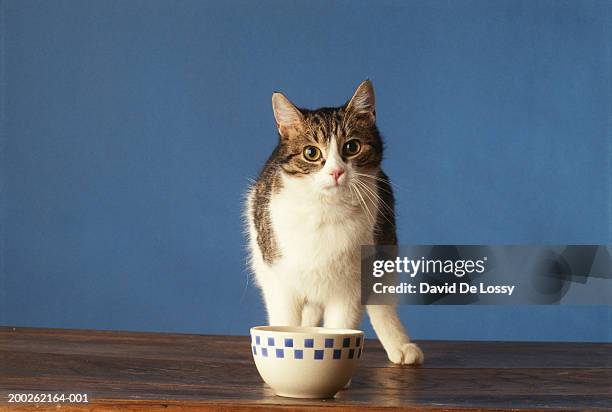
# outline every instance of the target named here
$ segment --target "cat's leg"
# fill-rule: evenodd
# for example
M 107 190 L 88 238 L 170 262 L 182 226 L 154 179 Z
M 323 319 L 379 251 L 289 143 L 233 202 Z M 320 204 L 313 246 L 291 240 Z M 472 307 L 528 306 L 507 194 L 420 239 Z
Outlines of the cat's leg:
M 274 326 L 300 326 L 302 318 L 303 301 L 297 297 L 295 293 L 288 289 L 277 285 L 262 288 L 267 312 L 269 325 Z
M 326 304 L 324 311 L 324 326 L 328 328 L 345 328 L 352 329 L 357 328 L 361 320 L 363 313 L 363 308 L 359 301 L 352 299 L 334 299 Z
M 312 303 L 306 303 L 303 308 L 302 313 L 302 318 L 301 325 L 308 327 L 315 327 L 320 325 L 321 320 L 323 316 L 323 311 L 320 305 Z
M 373 327 L 379 339 L 386 351 L 390 361 L 397 364 L 421 364 L 424 360 L 424 355 L 418 346 L 411 342 L 398 316 L 396 307 L 391 305 L 368 305 L 367 310 Z
M 354 329 L 358 327 L 363 315 L 363 307 L 359 301 L 351 300 L 335 300 L 326 304 L 324 315 L 324 326 L 330 328 L 343 328 Z M 351 383 L 350 379 L 344 387 L 344 389 L 350 388 Z

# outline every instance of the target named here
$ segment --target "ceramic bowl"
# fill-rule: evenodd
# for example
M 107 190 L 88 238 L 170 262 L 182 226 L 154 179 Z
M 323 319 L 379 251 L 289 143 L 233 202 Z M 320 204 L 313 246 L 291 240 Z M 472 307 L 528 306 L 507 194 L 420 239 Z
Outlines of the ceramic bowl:
M 358 330 L 315 327 L 260 326 L 251 328 L 251 349 L 256 366 L 262 378 L 278 396 L 301 398 L 331 398 L 348 383 L 355 372 L 364 346 L 363 332 Z

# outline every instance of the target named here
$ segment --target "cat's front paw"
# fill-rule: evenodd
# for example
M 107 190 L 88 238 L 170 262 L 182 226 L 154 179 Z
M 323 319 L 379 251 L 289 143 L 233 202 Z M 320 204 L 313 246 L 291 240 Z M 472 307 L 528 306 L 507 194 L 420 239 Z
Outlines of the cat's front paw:
M 412 365 L 415 364 L 422 364 L 424 360 L 424 354 L 416 344 L 412 343 L 406 343 L 397 348 L 387 352 L 390 361 L 396 364 Z

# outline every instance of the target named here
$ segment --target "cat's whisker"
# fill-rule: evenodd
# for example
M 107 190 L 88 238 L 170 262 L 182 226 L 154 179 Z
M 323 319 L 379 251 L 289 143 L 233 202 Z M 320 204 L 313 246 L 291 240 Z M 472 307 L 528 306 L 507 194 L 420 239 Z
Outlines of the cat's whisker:
M 379 189 L 386 193 L 391 195 L 393 194 L 391 190 L 380 186 L 377 184 L 377 190 Z M 357 180 L 362 183 L 367 185 L 370 183 L 361 179 L 360 177 L 356 176 L 355 175 L 354 179 Z M 375 183 L 376 185 L 376 182 L 374 182 Z
M 359 190 L 359 188 L 356 184 L 354 187 L 356 192 L 360 199 L 364 208 L 364 209 L 369 217 L 369 221 L 373 224 L 375 224 L 375 219 L 373 215 L 370 211 L 365 200 Z
M 368 221 L 372 224 L 376 223 L 372 214 L 369 209 L 365 200 L 361 194 L 358 187 L 354 185 L 355 192 L 359 198 L 359 202 L 361 207 L 364 212 L 366 212 L 366 217 Z
M 357 190 L 353 187 L 355 186 L 351 183 L 350 182 L 349 187 L 353 200 L 357 200 L 358 203 L 360 208 L 363 210 L 363 207 L 361 202 L 357 196 L 355 192 Z
M 362 182 L 356 179 L 354 182 L 364 189 L 364 193 L 374 205 L 376 205 L 377 210 L 389 223 L 393 225 L 392 221 L 386 213 L 392 213 L 392 209 L 375 193 Z M 388 210 L 381 209 L 378 205 L 382 206 Z M 378 198 L 379 202 L 376 202 L 376 198 Z
M 387 178 L 382 178 L 378 176 L 367 174 L 366 173 L 352 172 L 356 175 L 366 177 L 377 180 L 381 182 L 386 183 L 390 185 L 399 190 L 404 190 L 404 189 L 395 183 L 391 181 Z
M 385 182 L 384 181 L 376 179 L 375 184 L 376 182 L 379 190 L 386 193 L 390 195 L 393 195 L 393 187 L 379 184 L 377 183 L 378 181 L 383 182 Z M 363 178 L 360 176 L 355 176 L 361 180 Z M 397 189 L 397 187 L 395 190 L 401 191 L 401 189 Z M 367 178 L 370 178 L 368 175 Z M 362 180 L 363 181 L 366 179 Z
M 349 189 L 351 193 L 352 200 L 353 202 L 357 201 L 359 204 L 359 201 L 354 191 L 353 185 L 351 184 L 349 184 Z M 360 206 L 361 208 L 361 203 Z
M 393 208 L 392 209 L 376 190 L 381 188 L 379 187 L 373 188 L 366 182 L 365 182 L 358 178 L 356 178 L 354 182 L 358 184 L 361 186 L 371 194 L 378 200 L 380 201 L 381 206 L 385 207 L 385 209 L 391 213 L 394 213 Z
M 366 173 L 354 172 L 353 173 L 360 176 L 362 176 L 369 177 L 389 184 L 392 185 L 399 187 L 396 183 L 390 181 L 390 179 L 381 177 L 376 175 Z
M 360 184 L 364 186 L 364 190 L 366 190 L 370 193 L 376 198 L 377 198 L 381 206 L 385 208 L 387 212 L 389 212 L 390 216 L 394 216 L 394 210 L 385 201 L 376 191 L 369 187 L 368 186 L 365 182 L 363 182 L 358 179 L 355 180 Z
M 376 207 L 376 211 L 381 214 L 384 219 L 391 224 L 394 225 L 393 220 L 393 211 L 377 194 L 373 192 L 366 186 L 363 186 L 364 192 Z M 380 202 L 375 202 L 376 198 L 378 198 Z M 374 197 L 374 199 L 371 198 Z

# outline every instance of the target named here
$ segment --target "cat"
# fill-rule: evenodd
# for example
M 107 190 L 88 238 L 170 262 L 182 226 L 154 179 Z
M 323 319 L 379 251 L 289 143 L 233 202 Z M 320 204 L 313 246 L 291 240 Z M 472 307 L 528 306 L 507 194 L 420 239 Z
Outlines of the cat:
M 383 155 L 383 143 L 376 125 L 375 97 L 372 83 L 367 79 L 359 85 L 351 99 L 344 106 L 311 110 L 296 107 L 282 94 L 276 91 L 272 96 L 272 106 L 278 132 L 278 143 L 246 197 L 245 216 L 251 269 L 262 292 L 270 326 L 318 326 L 322 320 L 325 327 L 354 329 L 359 325 L 364 311 L 360 297 L 360 246 L 371 244 L 397 244 L 393 192 L 388 179 L 380 167 Z M 420 364 L 425 357 L 418 346 L 411 342 L 400 321 L 394 306 L 375 305 L 366 306 L 372 325 L 390 360 L 397 364 Z

